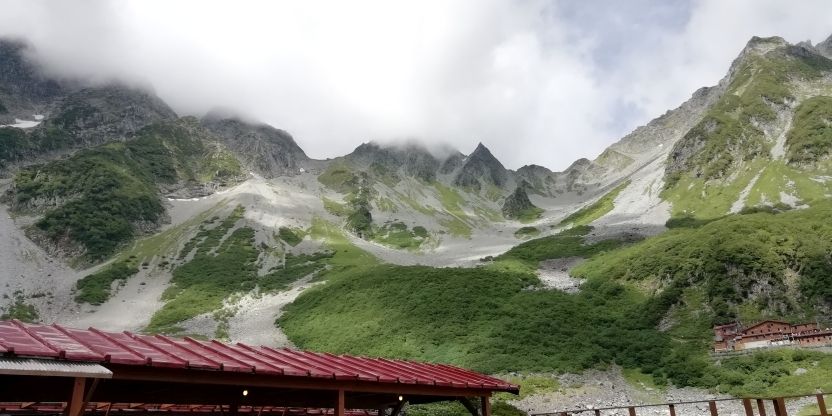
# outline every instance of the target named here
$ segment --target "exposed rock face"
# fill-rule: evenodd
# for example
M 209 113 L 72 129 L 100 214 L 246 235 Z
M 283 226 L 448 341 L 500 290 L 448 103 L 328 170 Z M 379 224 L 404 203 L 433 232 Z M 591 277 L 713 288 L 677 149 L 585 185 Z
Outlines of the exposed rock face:
M 360 144 L 353 152 L 345 157 L 349 161 L 363 168 L 369 168 L 374 174 L 384 174 L 403 175 L 420 179 L 429 182 L 434 181 L 441 162 L 423 146 L 416 143 L 409 143 L 404 145 L 384 146 L 374 142 Z
M 832 35 L 825 40 L 815 45 L 815 50 L 820 54 L 832 60 Z
M 202 125 L 221 139 L 229 149 L 237 155 L 248 170 L 252 170 L 265 177 L 269 178 L 277 176 L 290 176 L 298 174 L 305 167 L 309 160 L 306 154 L 296 143 L 290 134 L 284 131 L 265 124 L 246 122 L 238 118 L 224 118 L 214 114 L 208 114 L 202 121 Z
M 111 85 L 102 87 L 86 88 L 72 93 L 59 101 L 42 125 L 37 127 L 35 134 L 44 137 L 48 136 L 50 129 L 58 128 L 65 134 L 73 137 L 75 145 L 96 145 L 109 141 L 129 138 L 146 126 L 156 123 L 177 120 L 177 115 L 167 104 L 150 92 L 119 85 Z
M 506 198 L 501 209 L 503 214 L 507 218 L 517 219 L 524 213 L 537 208 L 530 200 L 525 189 L 530 185 L 524 181 L 517 187 L 513 193 Z
M 509 179 L 509 173 L 505 168 L 481 142 L 477 147 L 474 152 L 469 155 L 454 179 L 454 185 L 473 189 L 479 192 L 482 188 L 483 184 L 490 184 L 500 187 L 506 185 Z
M 704 114 L 696 124 L 685 127 L 685 133 L 675 144 L 669 154 L 666 167 L 667 183 L 671 185 L 684 175 L 707 180 L 729 177 L 739 165 L 759 157 L 770 157 L 767 145 L 774 145 L 774 132 L 789 119 L 797 98 L 794 87 L 809 75 L 808 68 L 815 70 L 827 70 L 832 67 L 832 62 L 820 55 L 818 49 L 806 44 L 791 45 L 779 37 L 762 38 L 753 37 L 732 64 L 728 73 L 716 87 L 704 92 L 698 91 L 690 101 L 697 100 L 709 106 L 719 104 L 715 108 L 722 113 L 732 112 L 732 117 L 724 117 L 719 114 Z M 771 91 L 773 84 L 784 84 L 778 91 Z M 745 92 L 751 89 L 758 91 L 751 97 Z
M 465 155 L 458 152 L 456 152 L 451 155 L 445 159 L 440 169 L 440 174 L 451 174 L 457 169 L 463 165 L 465 161 Z
M 27 46 L 22 42 L 0 39 L 0 124 L 11 122 L 16 117 L 31 117 L 41 107 L 50 100 L 62 94 L 64 90 L 57 82 L 46 78 L 23 56 Z

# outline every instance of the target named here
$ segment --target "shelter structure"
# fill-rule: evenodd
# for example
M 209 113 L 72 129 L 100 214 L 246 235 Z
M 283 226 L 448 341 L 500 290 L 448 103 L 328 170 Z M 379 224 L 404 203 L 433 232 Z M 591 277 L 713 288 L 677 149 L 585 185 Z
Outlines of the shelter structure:
M 157 335 L 66 328 L 58 325 L 36 325 L 13 321 L 0 321 L 0 413 L 17 414 L 62 413 L 67 416 L 158 413 L 167 415 L 204 414 L 275 416 L 313 415 L 396 416 L 406 403 L 418 404 L 452 400 L 459 401 L 475 416 L 490 416 L 490 398 L 494 392 L 519 393 L 519 387 L 496 378 L 449 365 L 300 351 Z
M 817 323 L 805 323 L 791 324 L 787 322 L 778 320 L 765 320 L 746 327 L 737 322 L 714 327 L 714 353 L 773 347 L 792 346 L 808 347 L 832 345 L 832 328 L 823 328 Z

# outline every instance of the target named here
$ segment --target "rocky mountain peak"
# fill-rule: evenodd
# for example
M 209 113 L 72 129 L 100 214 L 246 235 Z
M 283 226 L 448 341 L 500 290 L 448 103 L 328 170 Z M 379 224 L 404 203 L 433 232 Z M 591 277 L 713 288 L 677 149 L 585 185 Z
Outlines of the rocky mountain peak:
M 346 156 L 347 160 L 363 168 L 368 168 L 378 174 L 385 174 L 396 173 L 430 182 L 435 180 L 437 173 L 440 169 L 442 161 L 435 155 L 422 143 L 415 141 L 393 144 L 384 144 L 371 141 L 360 145 L 350 154 Z
M 503 215 L 507 218 L 516 219 L 535 215 L 533 214 L 539 210 L 530 200 L 527 193 L 527 188 L 531 188 L 530 184 L 524 180 L 522 180 L 515 189 L 513 193 L 506 198 L 501 209 Z
M 820 54 L 832 60 L 832 34 L 827 39 L 815 45 L 815 50 Z
M 33 111 L 39 111 L 38 107 L 42 107 L 45 103 L 61 94 L 63 89 L 56 81 L 46 78 L 37 67 L 28 60 L 25 53 L 28 47 L 27 43 L 6 39 L 0 39 L 0 109 L 4 109 L 0 115 L 0 121 L 7 119 L 12 120 L 17 116 L 26 116 L 31 117 Z
M 478 191 L 482 189 L 483 183 L 494 185 L 498 187 L 503 187 L 508 182 L 509 176 L 509 172 L 495 156 L 480 142 L 475 150 L 469 155 L 454 179 L 454 184 L 458 186 L 467 187 Z
M 266 177 L 272 177 L 284 175 L 292 176 L 300 173 L 309 160 L 306 154 L 297 144 L 289 133 L 283 130 L 275 128 L 267 124 L 247 121 L 240 117 L 216 111 L 211 111 L 200 121 L 206 129 L 219 137 L 231 151 L 238 155 L 246 168 Z

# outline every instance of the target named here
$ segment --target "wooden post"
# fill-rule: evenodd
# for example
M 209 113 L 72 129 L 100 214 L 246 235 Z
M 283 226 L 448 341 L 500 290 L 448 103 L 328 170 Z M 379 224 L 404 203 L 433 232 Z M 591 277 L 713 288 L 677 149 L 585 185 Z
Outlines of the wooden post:
M 636 416 L 636 412 L 635 407 L 631 406 L 629 407 L 628 408 L 628 412 L 629 416 Z
M 669 404 L 669 415 L 672 416 L 676 416 L 675 405 L 673 404 Z
M 398 416 L 402 409 L 404 405 L 405 401 L 401 400 L 402 401 L 397 402 L 395 406 L 393 408 L 391 412 L 390 416 Z
M 767 416 L 766 414 L 766 410 L 764 401 L 761 399 L 756 399 L 759 412 L 759 416 Z
M 816 397 L 820 414 L 820 416 L 828 416 L 828 414 L 824 399 L 823 394 L 817 394 Z
M 491 416 L 491 407 L 490 398 L 487 396 L 482 396 L 481 399 L 481 412 L 482 416 Z
M 345 416 L 345 393 L 343 389 L 339 389 L 337 393 L 337 398 L 336 405 L 334 411 L 336 416 Z
M 772 400 L 774 407 L 776 416 L 788 416 L 788 414 L 785 405 L 785 400 L 782 398 L 777 398 Z
M 463 397 L 458 399 L 458 400 L 467 410 L 471 416 L 480 416 L 478 411 L 477 409 L 470 400 L 466 397 Z
M 708 405 L 709 405 L 710 416 L 718 416 L 718 413 L 716 403 L 715 401 L 709 401 Z
M 742 400 L 742 401 L 746 416 L 754 416 L 753 406 L 752 408 L 751 400 L 747 398 L 746 398 Z
M 596 416 L 600 416 L 600 411 L 599 409 L 595 409 L 594 411 L 594 415 Z
M 66 409 L 66 416 L 82 416 L 84 409 L 84 397 L 86 381 L 86 378 L 80 377 L 76 377 L 73 384 L 73 388 L 70 399 L 68 401 Z

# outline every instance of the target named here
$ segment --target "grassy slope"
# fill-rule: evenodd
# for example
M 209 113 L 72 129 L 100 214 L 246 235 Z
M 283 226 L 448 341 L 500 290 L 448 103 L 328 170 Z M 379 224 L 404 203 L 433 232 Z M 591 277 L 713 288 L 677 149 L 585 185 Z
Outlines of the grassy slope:
M 673 203 L 673 215 L 690 215 L 700 218 L 715 218 L 726 214 L 744 189 L 749 186 L 755 176 L 760 175 L 760 181 L 751 185 L 746 207 L 765 202 L 769 204 L 780 201 L 780 190 L 786 191 L 802 200 L 812 200 L 826 192 L 826 187 L 810 181 L 817 172 L 785 165 L 770 159 L 770 144 L 756 124 L 775 121 L 776 114 L 771 104 L 796 99 L 790 85 L 793 79 L 813 80 L 832 68 L 830 60 L 786 56 L 782 50 L 776 50 L 763 56 L 750 56 L 743 61 L 725 94 L 707 113 L 704 117 L 677 145 L 700 149 L 679 168 L 667 174 L 663 198 Z M 788 137 L 789 144 L 801 143 L 808 146 L 816 146 L 826 141 L 810 134 L 818 129 L 801 129 L 802 123 L 799 110 L 793 131 Z M 789 152 L 789 157 L 794 157 L 795 147 Z
M 808 209 L 777 214 L 763 213 L 729 216 L 698 227 L 677 229 L 626 247 L 615 241 L 584 245 L 582 237 L 590 228 L 579 227 L 560 234 L 523 243 L 483 267 L 470 269 L 360 264 L 326 274 L 328 284 L 311 289 L 288 307 L 279 324 L 299 347 L 331 351 L 422 359 L 454 363 L 489 372 L 558 370 L 577 371 L 611 362 L 652 377 L 654 382 L 707 387 L 736 394 L 778 394 L 832 387 L 823 374 L 832 370 L 832 360 L 818 353 L 775 352 L 725 360 L 717 367 L 708 358 L 711 324 L 733 318 L 736 312 L 749 319 L 776 315 L 803 319 L 814 316 L 814 310 L 805 306 L 832 303 L 831 265 L 825 253 L 832 252 L 832 228 L 824 219 L 832 215 L 832 203 Z M 579 293 L 571 295 L 551 290 L 528 290 L 539 284 L 533 272 L 540 260 L 575 256 L 591 258 L 573 272 L 587 279 Z M 791 375 L 798 366 L 809 369 L 808 377 L 800 380 Z M 673 327 L 665 333 L 655 330 L 662 319 L 668 319 Z M 750 290 L 757 282 L 769 282 L 773 290 Z M 802 270 L 801 278 L 789 277 L 788 269 Z M 805 365 L 817 360 L 818 366 Z
M 254 231 L 243 218 L 244 209 L 238 206 L 233 212 L 224 218 L 213 217 L 202 224 L 198 233 L 187 243 L 178 256 L 180 260 L 192 258 L 174 269 L 170 287 L 163 293 L 164 306 L 154 314 L 146 330 L 150 332 L 176 333 L 181 331 L 179 323 L 204 313 L 216 312 L 222 308 L 225 300 L 235 295 L 257 289 L 264 292 L 280 291 L 299 278 L 322 271 L 326 260 L 333 255 L 327 252 L 294 256 L 287 254 L 283 266 L 270 270 L 260 277 L 257 272 L 257 261 L 262 251 L 269 248 L 254 245 Z
M 165 124 L 144 128 L 136 139 L 128 142 L 116 142 L 78 152 L 70 158 L 22 169 L 15 178 L 14 204 L 21 208 L 42 200 L 63 201 L 55 208 L 48 209 L 41 220 L 35 224 L 36 229 L 54 242 L 64 244 L 69 243 L 82 249 L 87 261 L 99 261 L 112 254 L 138 234 L 137 224 L 157 224 L 164 215 L 164 209 L 159 199 L 157 184 L 172 184 L 182 180 L 188 182 L 202 182 L 215 179 L 220 180 L 239 174 L 240 166 L 234 158 L 225 152 L 210 148 L 187 127 L 180 124 Z
M 328 284 L 310 290 L 288 307 L 279 324 L 300 347 L 332 351 L 415 358 L 455 363 L 491 372 L 513 369 L 540 370 L 579 370 L 601 362 L 637 360 L 645 361 L 666 343 L 661 336 L 641 323 L 625 324 L 626 320 L 635 319 L 645 297 L 619 284 L 599 280 L 587 283 L 587 290 L 578 295 L 569 295 L 555 291 L 530 291 L 525 289 L 539 283 L 532 272 L 536 250 L 528 246 L 510 253 L 493 265 L 477 269 L 448 268 L 440 269 L 418 266 L 364 265 L 326 274 Z M 563 256 L 600 250 L 594 246 L 583 246 L 579 234 L 562 237 Z M 595 331 L 599 327 L 610 327 L 609 331 Z M 367 344 L 367 338 L 379 341 Z
M 620 192 L 630 184 L 629 179 L 614 188 L 595 202 L 576 211 L 565 218 L 559 223 L 562 225 L 568 224 L 579 225 L 586 225 L 610 212 L 614 206 L 614 201 Z

